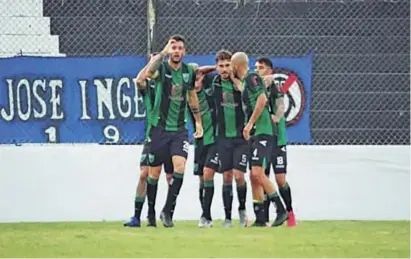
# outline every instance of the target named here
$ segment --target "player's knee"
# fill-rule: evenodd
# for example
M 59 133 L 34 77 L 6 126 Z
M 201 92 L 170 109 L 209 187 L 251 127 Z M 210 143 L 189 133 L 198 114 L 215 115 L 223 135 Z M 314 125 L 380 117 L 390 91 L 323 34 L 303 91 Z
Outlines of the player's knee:
M 233 175 L 232 171 L 227 171 L 223 173 L 223 183 L 226 184 L 232 184 L 233 179 Z
M 139 179 L 141 182 L 145 182 L 148 176 L 149 172 L 149 168 L 145 166 L 146 167 L 141 167 L 140 175 Z
M 185 165 L 186 161 L 185 158 L 177 156 L 178 157 L 173 157 L 173 166 L 174 172 L 184 173 L 185 169 Z
M 278 186 L 281 187 L 285 186 L 286 182 L 286 178 L 284 173 L 280 173 L 282 174 L 276 174 L 275 177 L 276 181 Z
M 263 182 L 263 178 L 265 175 L 265 174 L 258 170 L 252 170 L 250 173 L 250 177 L 252 181 L 257 182 L 261 184 Z
M 204 168 L 203 175 L 203 181 L 208 181 L 213 180 L 214 176 L 214 171 L 212 169 L 208 168 Z
M 234 178 L 236 182 L 236 184 L 240 185 L 244 185 L 245 184 L 245 180 L 244 173 L 237 170 L 235 170 L 234 173 Z
M 156 166 L 158 167 L 151 167 L 149 170 L 148 174 L 151 178 L 158 179 L 161 173 L 162 166 L 161 168 L 161 166 Z

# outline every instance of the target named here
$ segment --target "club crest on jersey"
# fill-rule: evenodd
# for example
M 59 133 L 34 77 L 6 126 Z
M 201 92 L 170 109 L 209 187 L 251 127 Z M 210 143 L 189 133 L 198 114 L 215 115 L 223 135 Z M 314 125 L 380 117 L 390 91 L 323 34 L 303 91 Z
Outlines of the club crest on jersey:
M 187 83 L 189 81 L 190 75 L 189 73 L 182 73 L 182 76 L 185 83 Z
M 222 99 L 222 101 L 221 106 L 230 108 L 234 108 L 238 106 L 237 102 L 236 104 L 234 98 L 234 97 L 232 92 L 223 92 Z
M 275 84 L 278 88 L 284 95 L 284 100 L 286 124 L 288 126 L 292 125 L 299 121 L 304 111 L 306 99 L 304 86 L 302 82 L 296 73 L 290 70 L 286 69 L 276 69 L 273 75 L 274 81 Z
M 174 101 L 184 101 L 183 93 L 183 89 L 182 86 L 178 85 L 173 85 L 171 91 L 170 95 L 170 99 Z

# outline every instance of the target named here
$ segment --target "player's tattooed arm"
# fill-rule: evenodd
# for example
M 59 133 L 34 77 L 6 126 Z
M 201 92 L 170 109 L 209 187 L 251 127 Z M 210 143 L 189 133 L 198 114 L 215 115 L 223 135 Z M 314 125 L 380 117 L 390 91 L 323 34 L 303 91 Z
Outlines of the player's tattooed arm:
M 191 110 L 195 119 L 196 131 L 194 135 L 195 138 L 201 138 L 203 135 L 203 129 L 202 125 L 201 112 L 198 97 L 196 92 L 193 88 L 193 90 L 189 91 L 188 102 Z
M 136 82 L 138 89 L 145 89 L 147 84 L 146 83 L 147 75 L 146 77 L 146 72 L 149 64 L 147 64 L 138 74 L 136 78 Z
M 273 114 L 272 113 L 271 118 L 274 123 L 278 123 L 280 120 L 284 115 L 285 110 L 284 106 L 284 102 L 283 97 L 277 97 L 275 101 L 276 110 L 275 114 Z
M 160 52 L 160 53 L 154 56 L 148 64 L 147 67 L 145 74 L 147 78 L 155 79 L 158 73 L 157 72 L 165 56 L 164 53 Z
M 146 76 L 152 79 L 154 79 L 157 77 L 158 73 L 158 69 L 159 69 L 162 62 L 166 56 L 170 55 L 170 54 L 172 50 L 172 44 L 175 43 L 175 40 L 170 40 L 165 47 L 160 53 L 156 55 L 152 58 L 151 59 L 148 65 L 148 70 L 147 68 Z

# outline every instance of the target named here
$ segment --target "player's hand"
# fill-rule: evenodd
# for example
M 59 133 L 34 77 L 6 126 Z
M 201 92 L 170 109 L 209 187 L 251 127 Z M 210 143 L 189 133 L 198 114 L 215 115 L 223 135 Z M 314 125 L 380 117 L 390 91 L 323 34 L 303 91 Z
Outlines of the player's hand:
M 198 139 L 199 138 L 203 137 L 203 127 L 202 123 L 198 122 L 196 122 L 196 132 L 194 134 L 194 138 Z
M 280 120 L 280 118 L 275 115 L 274 116 L 272 113 L 271 118 L 274 123 L 278 123 Z
M 167 44 L 164 48 L 162 52 L 163 54 L 167 56 L 171 54 L 172 54 L 172 44 L 176 43 L 175 42 L 175 40 L 171 39 L 170 39 Z
M 263 79 L 265 86 L 267 87 L 273 83 L 273 79 L 272 75 L 266 75 L 268 76 L 264 76 Z
M 249 140 L 250 137 L 250 133 L 253 127 L 253 125 L 249 123 L 246 123 L 248 124 L 244 127 L 243 132 L 243 136 L 245 140 Z

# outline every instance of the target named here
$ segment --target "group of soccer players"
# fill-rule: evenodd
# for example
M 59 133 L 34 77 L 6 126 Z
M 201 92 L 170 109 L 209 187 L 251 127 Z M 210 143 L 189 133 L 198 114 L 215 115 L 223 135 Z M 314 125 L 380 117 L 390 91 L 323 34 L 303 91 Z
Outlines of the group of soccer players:
M 225 215 L 224 227 L 232 227 L 233 179 L 235 179 L 239 205 L 238 209 L 241 227 L 249 225 L 246 210 L 247 185 L 245 174 L 249 168 L 253 200 L 253 204 L 256 221 L 250 226 L 257 227 L 269 226 L 269 210 L 271 202 L 276 207 L 276 216 L 271 226 L 279 226 L 286 222 L 289 227 L 295 226 L 296 222 L 292 206 L 291 191 L 285 177 L 287 164 L 283 94 L 272 78 L 273 66 L 268 58 L 257 59 L 255 71 L 250 71 L 248 57 L 243 51 L 233 54 L 226 50 L 217 52 L 215 65 L 200 67 L 196 64 L 186 64 L 182 62 L 185 51 L 185 39 L 179 35 L 173 35 L 162 52 L 151 55 L 149 62 L 137 75 L 137 85 L 146 105 L 146 137 L 140 164 L 140 177 L 136 192 L 134 216 L 123 226 L 132 227 L 141 227 L 140 216 L 146 197 L 148 202 L 148 226 L 157 227 L 155 207 L 159 177 L 163 166 L 167 176 L 168 190 L 166 201 L 159 217 L 165 227 L 174 227 L 173 215 L 177 200 L 183 181 L 189 146 L 186 124 L 187 119 L 192 121 L 195 130 L 194 137 L 194 174 L 199 176 L 199 198 L 202 210 L 199 227 L 211 227 L 213 223 L 211 213 L 211 207 L 214 194 L 214 176 L 216 172 L 223 174 L 223 200 Z M 279 192 L 268 177 L 272 163 Z M 285 208 L 280 198 L 284 200 Z

